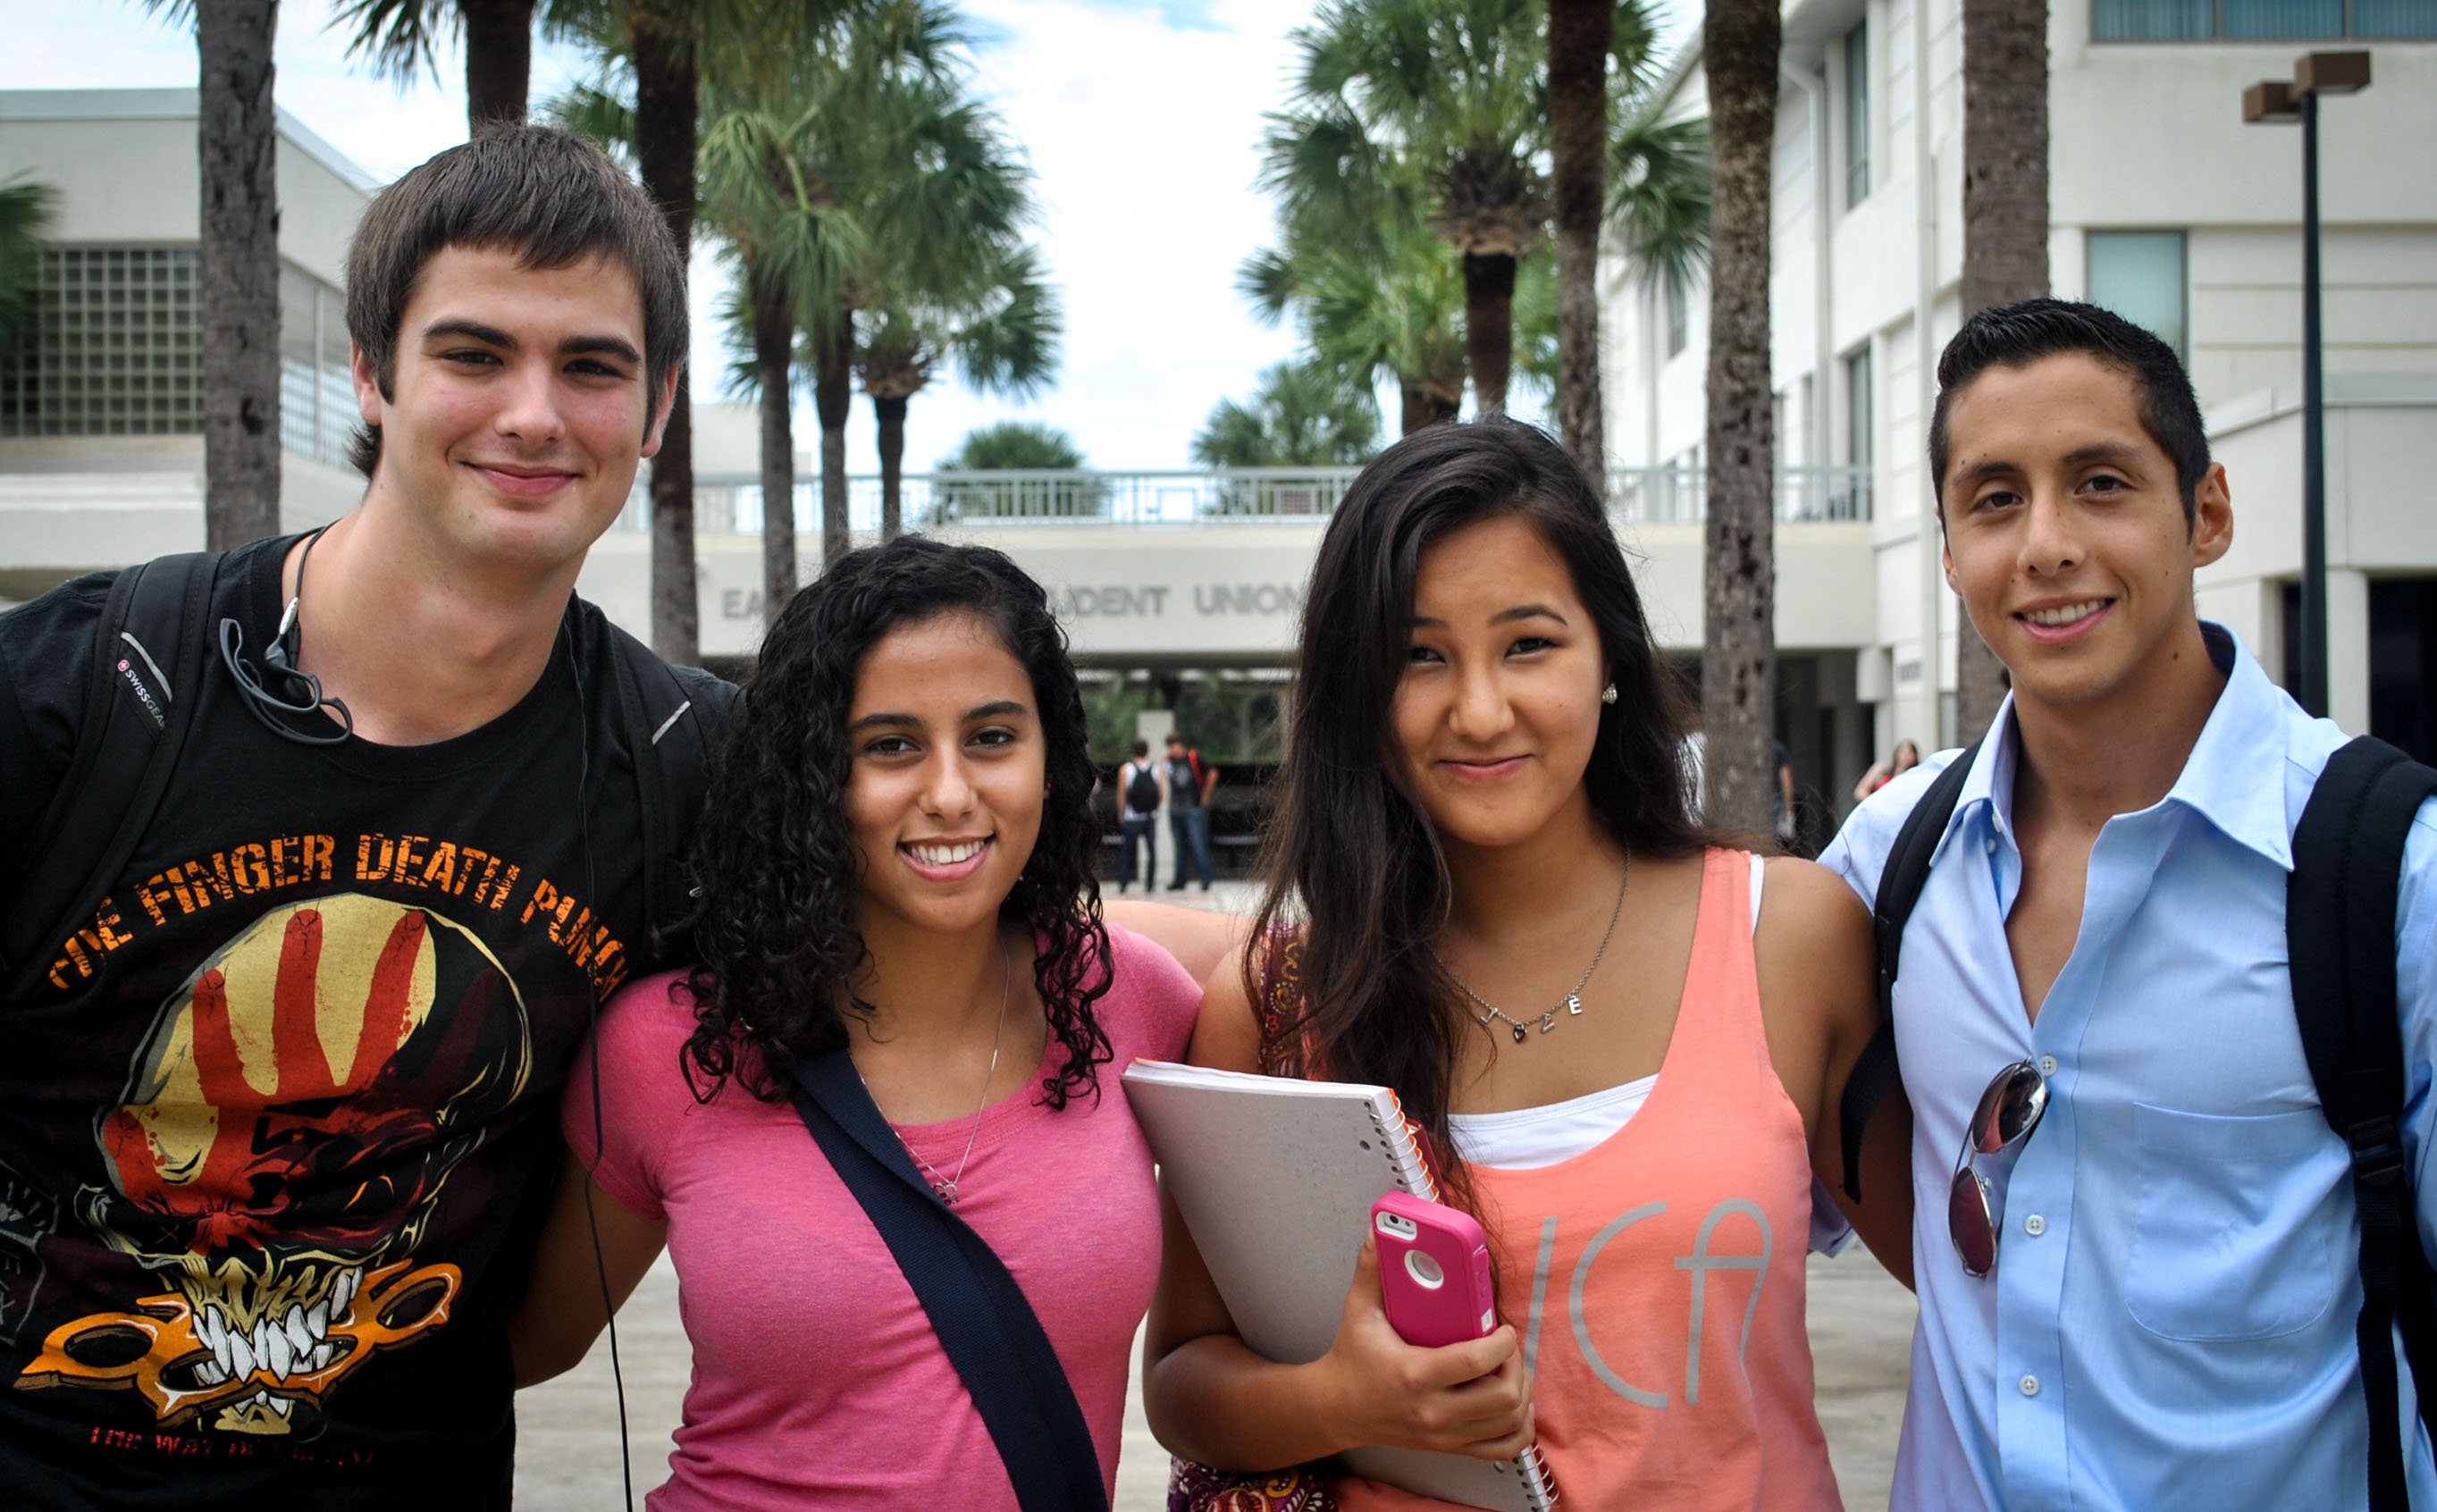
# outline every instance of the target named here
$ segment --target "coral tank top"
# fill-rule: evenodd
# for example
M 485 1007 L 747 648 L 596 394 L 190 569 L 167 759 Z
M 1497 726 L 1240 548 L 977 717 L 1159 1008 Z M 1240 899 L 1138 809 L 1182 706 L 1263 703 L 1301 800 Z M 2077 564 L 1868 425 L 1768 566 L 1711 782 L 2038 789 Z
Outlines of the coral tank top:
M 1746 1512 L 1842 1507 L 1814 1405 L 1814 1370 L 1805 1329 L 1804 1263 L 1814 1183 L 1802 1122 L 1773 1069 L 1763 1030 L 1748 918 L 1750 862 L 1743 852 L 1713 850 L 1707 854 L 1691 960 L 1676 1024 L 1649 1101 L 1616 1135 L 1568 1161 L 1531 1169 L 1473 1169 L 1499 1266 L 1500 1310 L 1519 1328 L 1532 1370 L 1539 1443 L 1566 1508 L 1641 1507 Z M 1446 1504 L 1351 1477 L 1333 1486 L 1348 1512 Z

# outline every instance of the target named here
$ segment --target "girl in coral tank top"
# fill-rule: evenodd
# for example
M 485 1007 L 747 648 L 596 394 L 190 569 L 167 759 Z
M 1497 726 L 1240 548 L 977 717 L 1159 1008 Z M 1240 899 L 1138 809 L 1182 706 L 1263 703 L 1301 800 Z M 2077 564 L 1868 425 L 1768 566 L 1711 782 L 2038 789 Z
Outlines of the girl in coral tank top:
M 1381 455 L 1353 485 L 1328 529 L 1308 591 L 1260 941 L 1209 986 L 1191 1052 L 1202 1064 L 1389 1084 L 1424 1134 L 1446 1199 L 1479 1216 L 1490 1235 L 1503 1324 L 1489 1339 L 1430 1350 L 1406 1345 L 1388 1325 L 1366 1237 L 1334 1346 L 1317 1362 L 1275 1364 L 1246 1348 L 1174 1208 L 1148 1340 L 1148 1406 L 1154 1430 L 1180 1457 L 1227 1473 L 1281 1470 L 1368 1444 L 1508 1458 L 1535 1444 L 1570 1507 L 1832 1508 L 1840 1503 L 1818 1425 L 1804 1320 L 1804 1258 L 1818 1196 L 1843 1177 L 1834 1108 L 1874 1022 L 1868 918 L 1845 887 L 1818 867 L 1707 844 L 1687 806 L 1680 702 L 1603 508 L 1579 468 L 1537 430 L 1498 419 L 1420 431 Z M 1892 1099 L 1863 1146 L 1869 1207 L 1847 1211 L 1875 1252 L 1908 1275 L 1910 1210 L 1903 1109 Z M 1393 1487 L 1339 1475 L 1326 1489 L 1346 1509 L 1436 1505 Z

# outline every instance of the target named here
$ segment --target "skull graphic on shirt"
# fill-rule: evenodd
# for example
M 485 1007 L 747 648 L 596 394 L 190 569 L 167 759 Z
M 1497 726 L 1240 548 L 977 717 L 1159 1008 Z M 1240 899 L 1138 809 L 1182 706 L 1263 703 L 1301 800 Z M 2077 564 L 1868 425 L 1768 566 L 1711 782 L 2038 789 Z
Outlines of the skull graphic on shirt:
M 444 1326 L 463 1277 L 457 1266 L 414 1257 L 448 1174 L 483 1138 L 488 1116 L 516 1098 L 531 1072 L 530 1029 L 522 998 L 502 964 L 472 933 L 424 909 L 352 892 L 273 908 L 210 957 L 165 1005 L 136 1058 L 125 1096 L 99 1116 L 96 1131 L 112 1187 L 88 1190 L 79 1205 L 89 1226 L 165 1283 L 129 1310 L 92 1314 L 54 1328 L 16 1385 L 113 1387 L 139 1391 L 164 1427 L 198 1420 L 223 1431 L 274 1435 L 314 1431 L 327 1392 L 374 1356 Z

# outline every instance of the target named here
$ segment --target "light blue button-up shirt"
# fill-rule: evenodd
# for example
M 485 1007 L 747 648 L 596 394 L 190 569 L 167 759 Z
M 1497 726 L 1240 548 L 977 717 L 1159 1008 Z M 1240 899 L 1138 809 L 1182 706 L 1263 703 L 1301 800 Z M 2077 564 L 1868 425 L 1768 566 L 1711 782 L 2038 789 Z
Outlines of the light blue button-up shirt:
M 2342 1512 L 2366 1506 L 2367 1424 L 2356 1353 L 2358 1226 L 2346 1149 L 2323 1117 L 2294 1017 L 2284 931 L 2291 835 L 2323 764 L 2347 738 L 2334 724 L 2306 716 L 2221 626 L 2203 626 L 2228 681 L 2177 782 L 2159 803 L 2107 821 L 2091 853 L 2080 933 L 2034 1022 L 2025 1010 L 2004 929 L 2024 869 L 2010 817 L 2018 748 L 2009 737 L 1983 742 L 1904 937 L 1894 1011 L 1903 1080 L 1914 1108 L 1915 1264 L 1920 1306 L 1892 1505 L 1899 1512 L 2062 1509 Z M 2437 1058 L 2437 802 L 2428 803 L 2409 838 L 2398 911 L 2398 993 L 2408 1071 L 2405 1139 L 2424 1243 L 2437 1256 L 2437 1170 L 2432 1170 L 2432 1066 Z M 1981 1164 L 2002 1215 L 1998 1263 L 1987 1279 L 1965 1274 L 1946 1234 L 1947 1187 L 1975 1101 L 1999 1067 L 2027 1058 L 2045 1072 L 2052 1099 L 2027 1142 Z M 1857 810 L 1822 859 L 1870 899 L 1898 828 L 1951 751 L 1891 782 Z M 2414 1506 L 2437 1507 L 2428 1440 L 2415 1429 L 2410 1486 Z M 1993 728 L 2011 735 L 2010 699 Z

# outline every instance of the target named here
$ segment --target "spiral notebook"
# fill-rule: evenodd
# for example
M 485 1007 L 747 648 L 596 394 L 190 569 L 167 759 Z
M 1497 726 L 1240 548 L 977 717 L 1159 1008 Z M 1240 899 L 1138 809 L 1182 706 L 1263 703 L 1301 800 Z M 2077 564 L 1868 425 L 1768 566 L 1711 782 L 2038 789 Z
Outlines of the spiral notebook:
M 1123 1074 L 1122 1084 L 1200 1251 L 1247 1345 L 1270 1360 L 1296 1363 L 1319 1358 L 1333 1343 L 1374 1201 L 1392 1189 L 1436 1197 L 1394 1093 L 1385 1087 L 1267 1077 L 1137 1059 Z M 1511 1462 L 1374 1447 L 1346 1451 L 1339 1460 L 1350 1472 L 1427 1496 L 1498 1512 L 1542 1512 L 1556 1505 L 1556 1492 L 1536 1449 Z

